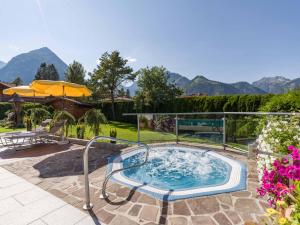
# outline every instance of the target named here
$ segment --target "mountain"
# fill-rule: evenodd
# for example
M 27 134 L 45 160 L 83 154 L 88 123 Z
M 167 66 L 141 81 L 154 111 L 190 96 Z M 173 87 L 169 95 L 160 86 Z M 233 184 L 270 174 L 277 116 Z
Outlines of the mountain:
M 133 84 L 128 87 L 125 88 L 128 89 L 130 93 L 130 96 L 134 96 L 138 88 L 137 86 L 137 82 L 136 81 L 132 83 Z
M 276 76 L 274 77 L 264 77 L 261 79 L 252 83 L 255 87 L 259 88 L 268 93 L 273 93 L 277 94 L 281 93 L 286 92 L 288 87 L 286 86 L 292 81 L 282 76 Z M 291 86 L 293 85 L 291 84 L 290 84 Z
M 216 81 L 210 80 L 203 76 L 196 76 L 194 79 L 190 80 L 184 76 L 177 73 L 170 72 L 168 71 L 166 75 L 169 83 L 173 83 L 178 87 L 182 88 L 185 94 L 189 95 L 198 94 L 217 95 L 236 94 L 265 94 L 266 92 L 257 87 L 254 86 L 247 82 L 240 82 L 229 84 Z M 131 96 L 134 96 L 137 89 L 137 82 L 135 82 L 131 86 L 127 87 L 130 91 Z M 300 78 L 299 81 L 300 83 Z
M 60 79 L 64 79 L 64 73 L 67 67 L 67 65 L 53 52 L 47 47 L 42 48 L 38 49 L 25 53 L 16 56 L 11 59 L 4 67 L 0 69 L 0 77 L 2 81 L 10 82 L 14 80 L 19 75 L 25 84 L 29 84 L 33 80 L 36 73 L 41 63 L 45 62 L 47 64 L 54 64 L 60 76 Z
M 254 86 L 247 82 L 238 82 L 230 84 L 235 88 L 239 90 L 242 94 L 254 94 L 252 93 L 259 94 L 266 94 L 266 92 L 259 88 Z
M 0 69 L 6 65 L 6 63 L 2 61 L 0 61 Z
M 185 86 L 186 92 L 187 95 L 202 93 L 200 94 L 215 95 L 234 94 L 239 94 L 240 92 L 239 90 L 232 86 L 232 85 L 216 81 L 210 80 L 203 76 L 197 76 L 193 79 L 192 79 L 190 83 L 189 83 Z
M 190 82 L 190 80 L 184 76 L 181 75 L 177 73 L 170 72 L 168 71 L 166 75 L 167 78 L 169 83 L 172 83 L 176 85 L 176 86 L 184 89 L 186 85 L 188 85 Z

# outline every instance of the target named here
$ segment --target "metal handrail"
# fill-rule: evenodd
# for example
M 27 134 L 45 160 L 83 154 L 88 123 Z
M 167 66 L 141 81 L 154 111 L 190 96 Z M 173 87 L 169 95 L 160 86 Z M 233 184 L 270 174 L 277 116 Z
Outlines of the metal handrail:
M 111 137 L 103 136 L 96 136 L 88 142 L 85 148 L 83 156 L 84 169 L 85 189 L 85 196 L 86 202 L 84 206 L 83 207 L 84 210 L 88 210 L 92 209 L 93 205 L 90 201 L 89 179 L 88 176 L 89 172 L 88 167 L 88 154 L 91 146 L 95 141 L 100 140 L 105 140 L 122 142 L 124 143 L 136 145 L 144 147 L 146 150 L 146 155 L 145 159 L 142 163 L 138 164 L 128 167 L 115 170 L 109 173 L 106 177 L 103 183 L 102 188 L 102 194 L 105 198 L 107 196 L 105 190 L 106 190 L 106 186 L 109 180 L 115 173 L 126 170 L 142 166 L 147 163 L 148 160 L 150 147 L 146 144 L 145 144 L 138 142 L 129 141 L 124 139 L 119 139 Z

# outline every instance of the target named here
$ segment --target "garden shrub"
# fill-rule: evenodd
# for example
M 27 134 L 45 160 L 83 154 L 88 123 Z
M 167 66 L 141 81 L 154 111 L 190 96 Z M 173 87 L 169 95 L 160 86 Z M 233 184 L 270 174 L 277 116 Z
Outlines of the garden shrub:
M 6 118 L 6 112 L 12 109 L 12 107 L 11 103 L 9 103 L 1 102 L 0 105 L 0 120 L 2 120 Z

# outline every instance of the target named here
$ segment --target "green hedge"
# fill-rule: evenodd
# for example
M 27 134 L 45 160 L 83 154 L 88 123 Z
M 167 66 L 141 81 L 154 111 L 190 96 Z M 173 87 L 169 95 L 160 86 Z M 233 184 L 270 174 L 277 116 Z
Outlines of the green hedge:
M 160 107 L 156 112 L 172 113 L 177 112 L 181 113 L 184 112 L 220 112 L 224 111 L 233 112 L 253 112 L 257 111 L 271 99 L 273 95 L 268 94 L 266 95 L 245 95 L 211 96 L 206 96 L 184 97 L 175 99 L 173 102 L 167 103 Z M 133 116 L 122 116 L 123 113 L 133 113 L 137 112 L 134 106 L 134 102 L 125 101 L 115 102 L 116 118 L 117 121 L 125 122 L 136 123 L 136 118 Z M 107 118 L 110 120 L 112 119 L 111 108 L 111 102 L 106 102 L 104 103 L 94 104 L 94 107 L 100 108 Z M 147 112 L 151 113 L 153 112 L 150 107 L 144 107 L 142 112 L 147 113 Z

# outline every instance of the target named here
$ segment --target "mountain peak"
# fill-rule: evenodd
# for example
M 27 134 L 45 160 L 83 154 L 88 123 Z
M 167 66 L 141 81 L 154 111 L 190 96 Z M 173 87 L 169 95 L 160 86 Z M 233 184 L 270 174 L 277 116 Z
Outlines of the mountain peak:
M 64 79 L 64 72 L 66 71 L 67 65 L 52 51 L 47 47 L 43 47 L 38 49 L 37 49 L 24 53 L 18 55 L 12 58 L 5 66 L 0 69 L 0 76 L 2 80 L 9 82 L 13 80 L 18 76 L 27 84 L 33 80 L 36 73 L 41 63 L 54 64 L 60 76 L 60 79 Z
M 205 80 L 207 81 L 210 80 L 202 75 L 197 75 L 196 78 L 195 76 L 193 80 Z

